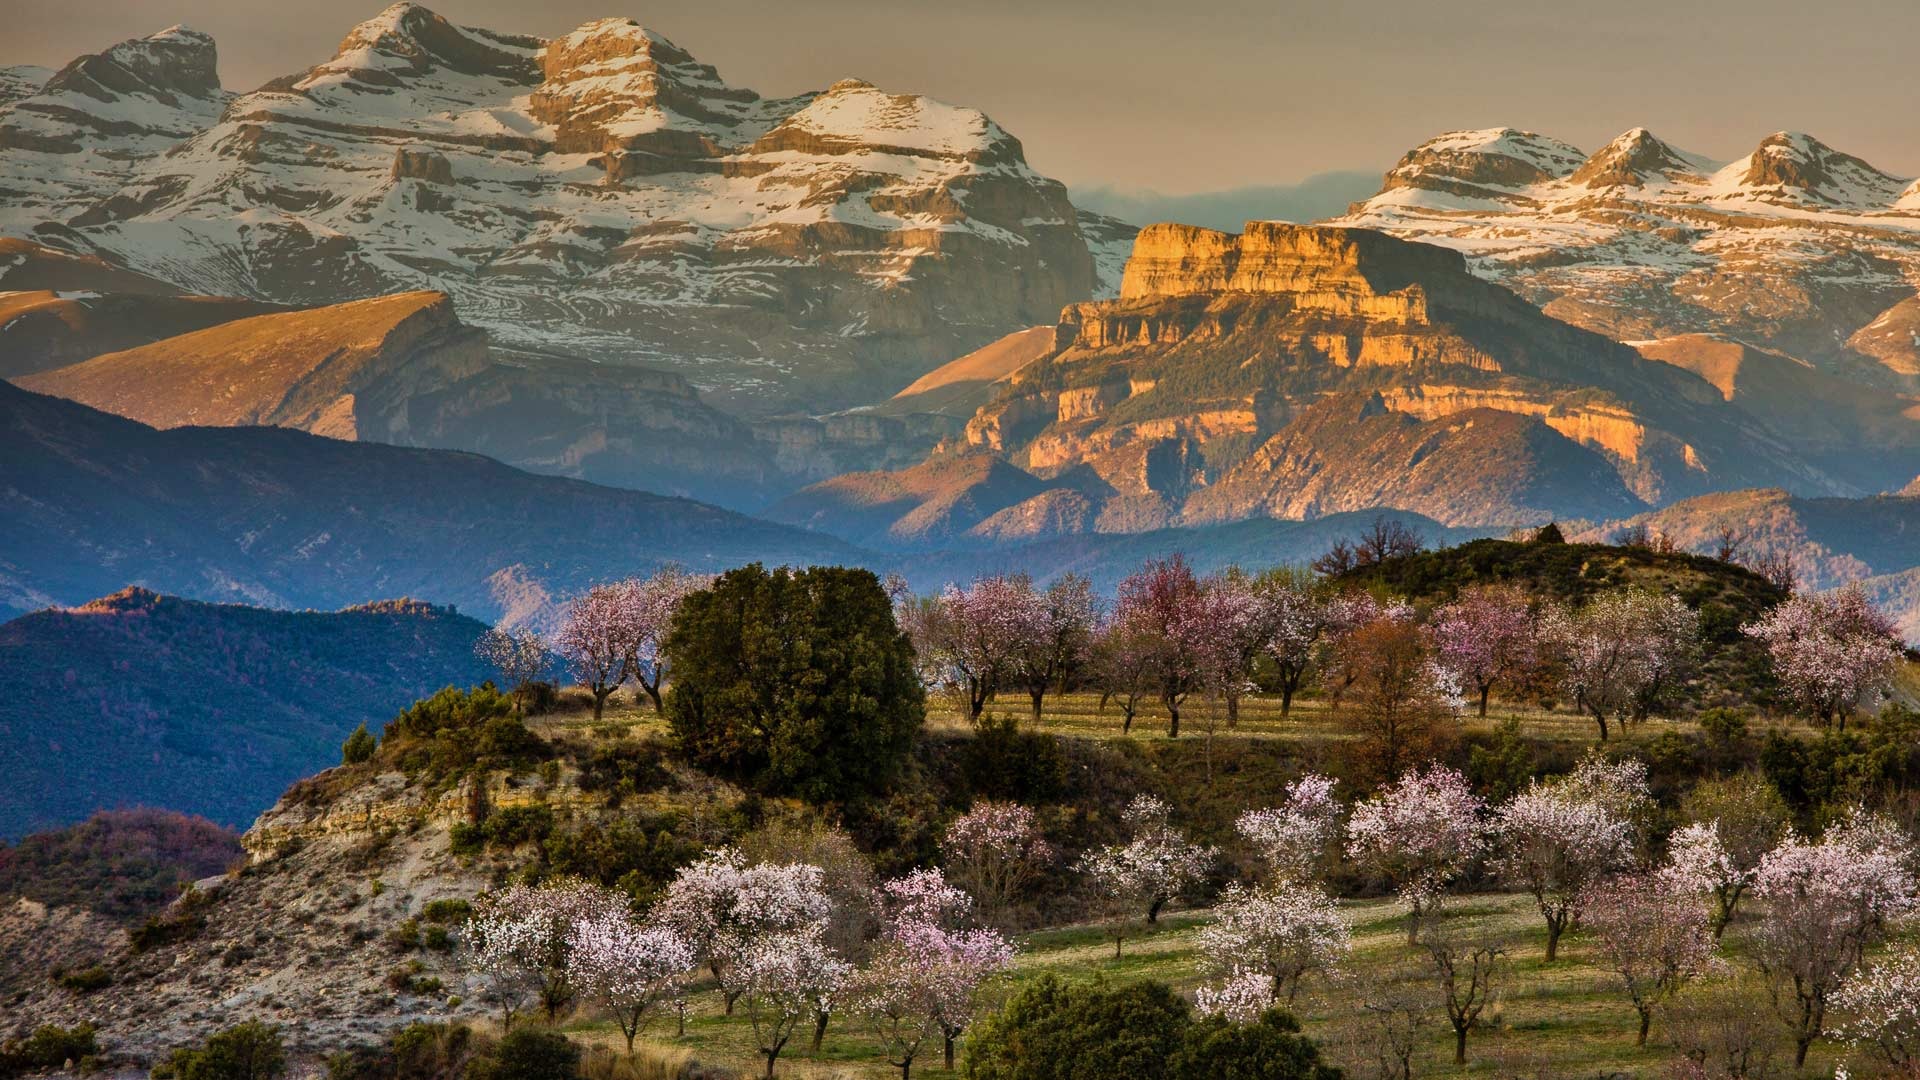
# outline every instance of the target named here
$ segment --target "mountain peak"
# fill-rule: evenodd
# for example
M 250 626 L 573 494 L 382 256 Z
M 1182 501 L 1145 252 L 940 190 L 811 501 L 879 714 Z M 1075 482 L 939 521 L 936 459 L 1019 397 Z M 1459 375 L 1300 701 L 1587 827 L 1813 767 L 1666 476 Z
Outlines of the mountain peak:
M 141 95 L 169 104 L 176 104 L 180 95 L 203 99 L 218 98 L 222 93 L 217 74 L 217 52 L 213 37 L 178 24 L 150 35 L 123 41 L 99 53 L 82 56 L 69 63 L 46 82 L 45 93 L 67 91 L 109 103 L 128 95 Z
M 1408 152 L 1386 176 L 1382 193 L 1399 189 L 1414 189 L 1483 198 L 1502 198 L 1519 189 L 1567 177 L 1580 167 L 1587 155 L 1577 147 L 1537 133 L 1509 127 L 1444 132 Z
M 486 75 L 530 82 L 538 78 L 532 55 L 541 43 L 539 39 L 498 34 L 475 28 L 457 26 L 428 8 L 402 0 L 352 28 L 339 45 L 333 58 L 309 72 L 301 84 L 310 85 L 330 77 L 347 79 L 374 87 L 391 86 L 441 67 L 468 75 Z
M 1617 137 L 1590 157 L 1568 178 L 1570 183 L 1593 189 L 1620 187 L 1640 187 L 1652 177 L 1699 173 L 1702 160 L 1682 152 L 1660 139 L 1645 127 L 1635 127 Z
M 1819 202 L 1852 206 L 1889 204 L 1898 197 L 1904 182 L 1853 156 L 1839 152 L 1809 134 L 1781 130 L 1766 137 L 1743 163 L 1735 163 L 1740 187 L 1758 195 L 1797 200 L 1809 198 Z

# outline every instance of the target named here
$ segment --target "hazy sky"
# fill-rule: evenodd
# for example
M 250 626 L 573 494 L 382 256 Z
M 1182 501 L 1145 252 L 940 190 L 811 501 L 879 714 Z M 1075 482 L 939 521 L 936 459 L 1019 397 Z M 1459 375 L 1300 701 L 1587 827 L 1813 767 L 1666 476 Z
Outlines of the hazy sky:
M 1388 0 L 1306 3 L 1247 0 L 812 0 L 665 0 L 625 7 L 617 0 L 445 0 L 427 5 L 459 23 L 552 36 L 596 16 L 631 15 L 718 68 L 731 83 L 783 95 L 851 76 L 982 108 L 1022 139 L 1035 166 L 1071 184 L 1183 193 L 1292 182 L 1331 169 L 1383 170 L 1411 145 L 1448 128 L 1514 125 L 1555 135 L 1590 150 L 1626 128 L 1642 124 L 1684 148 L 1724 160 L 1744 155 L 1771 130 L 1805 130 L 1902 176 L 1920 175 L 1919 0 L 1606 0 Z M 182 21 L 217 37 L 224 83 L 239 90 L 312 65 L 381 4 L 261 0 L 12 0 L 0 62 L 56 65 L 124 38 Z

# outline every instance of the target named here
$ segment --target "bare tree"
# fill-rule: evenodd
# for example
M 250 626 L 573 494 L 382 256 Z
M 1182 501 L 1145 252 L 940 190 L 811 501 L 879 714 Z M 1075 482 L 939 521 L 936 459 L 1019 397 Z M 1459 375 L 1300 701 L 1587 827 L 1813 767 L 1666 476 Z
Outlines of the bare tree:
M 1504 945 L 1491 938 L 1471 936 L 1451 925 L 1446 917 L 1436 917 L 1420 935 L 1420 944 L 1429 956 L 1445 1010 L 1455 1035 L 1455 1065 L 1465 1065 L 1468 1034 L 1479 1027 L 1482 1014 L 1493 996 L 1496 979 L 1503 971 L 1507 952 Z

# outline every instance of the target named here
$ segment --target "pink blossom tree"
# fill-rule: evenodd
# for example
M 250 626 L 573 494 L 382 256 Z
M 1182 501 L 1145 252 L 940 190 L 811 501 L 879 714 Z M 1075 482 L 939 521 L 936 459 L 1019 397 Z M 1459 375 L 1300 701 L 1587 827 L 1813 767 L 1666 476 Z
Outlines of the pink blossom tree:
M 601 718 L 606 700 L 630 674 L 629 661 L 638 625 L 634 591 L 625 582 L 594 586 L 568 602 L 556 640 L 556 649 L 576 679 L 593 694 L 595 721 Z
M 1472 793 L 1461 773 L 1436 763 L 1424 769 L 1411 770 L 1377 796 L 1356 806 L 1347 823 L 1347 855 L 1364 869 L 1389 881 L 1409 906 L 1408 941 L 1417 941 L 1421 916 L 1437 905 L 1447 885 L 1470 866 L 1486 848 L 1480 816 L 1485 804 Z
M 1911 912 L 1916 901 L 1911 848 L 1887 843 L 1894 831 L 1858 817 L 1833 828 L 1818 842 L 1809 842 L 1791 834 L 1760 862 L 1752 888 L 1766 909 L 1752 944 L 1752 956 L 1768 982 L 1775 1009 L 1794 1037 L 1797 1067 L 1804 1064 L 1810 1045 L 1824 1034 L 1829 1000 L 1859 963 L 1865 950 L 1884 936 L 1890 921 Z
M 1312 665 L 1322 639 L 1329 627 L 1329 613 L 1327 601 L 1311 574 L 1291 568 L 1280 568 L 1266 573 L 1256 580 L 1256 587 L 1266 608 L 1267 638 L 1263 646 L 1278 675 L 1283 719 L 1289 716 L 1292 702 Z
M 538 1000 L 551 1023 L 576 996 L 575 929 L 583 924 L 628 916 L 630 911 L 626 895 L 589 882 L 566 879 L 537 886 L 515 885 L 476 899 L 465 932 L 470 964 L 491 982 L 491 991 L 502 1007 L 504 1023 L 510 1027 L 514 1015 L 531 1000 Z
M 760 938 L 820 924 L 823 930 L 833 908 L 820 867 L 802 863 L 749 863 L 739 851 L 728 848 L 708 852 L 703 858 L 680 869 L 652 910 L 653 920 L 676 931 L 684 938 L 721 988 L 729 1016 L 745 985 L 746 971 L 739 966 L 739 959 Z
M 1217 905 L 1215 921 L 1203 928 L 1197 938 L 1204 969 L 1231 982 L 1247 971 L 1264 976 L 1270 989 L 1269 1005 L 1278 1003 L 1282 994 L 1291 1008 L 1301 979 L 1309 973 L 1334 971 L 1351 949 L 1351 932 L 1332 899 L 1318 888 L 1281 882 L 1254 891 L 1232 885 Z
M 1633 825 L 1613 807 L 1569 782 L 1537 783 L 1496 810 L 1493 827 L 1500 845 L 1492 866 L 1501 877 L 1531 894 L 1547 926 L 1546 962 L 1554 962 L 1561 936 L 1577 916 L 1590 888 L 1605 876 L 1628 866 L 1634 851 Z
M 1819 722 L 1843 725 L 1856 710 L 1876 703 L 1889 690 L 1892 674 L 1901 663 L 1904 648 L 1892 619 L 1875 607 L 1858 585 L 1850 585 L 1833 593 L 1795 596 L 1774 607 L 1765 617 L 1742 628 L 1746 634 L 1765 643 L 1775 676 L 1787 692 Z
M 1474 585 L 1463 591 L 1455 601 L 1436 610 L 1428 626 L 1439 662 L 1462 679 L 1478 693 L 1478 716 L 1486 717 L 1491 689 L 1497 684 L 1509 684 L 1524 676 L 1537 662 L 1537 633 L 1530 599 L 1525 591 L 1512 585 Z
M 1044 601 L 1024 574 L 978 578 L 964 589 L 949 584 L 934 602 L 924 607 L 917 621 L 919 641 L 925 643 L 923 661 L 930 666 L 934 683 L 952 688 L 964 696 L 969 718 L 978 722 L 986 706 L 1004 686 L 1013 684 L 1020 675 L 1020 658 L 1027 651 L 1037 627 L 1045 625 Z
M 662 687 L 667 675 L 663 647 L 684 597 L 711 585 L 712 575 L 691 574 L 676 567 L 666 567 L 643 579 L 633 579 L 621 584 L 628 594 L 626 601 L 631 620 L 625 662 L 629 672 L 653 704 L 656 715 L 663 712 Z
M 1236 830 L 1256 851 L 1271 880 L 1303 883 L 1315 880 L 1323 869 L 1327 854 L 1340 837 L 1342 805 L 1333 792 L 1337 780 L 1309 773 L 1288 786 L 1286 800 L 1278 807 L 1245 811 L 1236 821 Z
M 1204 590 L 1188 565 L 1177 555 L 1169 559 L 1151 562 L 1119 584 L 1115 618 L 1143 635 L 1153 644 L 1146 657 L 1146 667 L 1160 700 L 1169 713 L 1169 738 L 1178 738 L 1181 707 L 1188 694 L 1204 685 L 1208 673 L 1206 648 L 1212 627 L 1207 620 Z
M 1697 648 L 1698 616 L 1676 597 L 1638 587 L 1600 594 L 1575 611 L 1550 606 L 1542 615 L 1542 633 L 1556 657 L 1565 689 L 1579 708 L 1595 719 L 1603 742 L 1610 737 L 1610 720 L 1625 721 L 1645 714 L 1661 692 L 1675 680 Z
M 625 1037 L 629 1060 L 633 1056 L 635 1039 L 648 1018 L 662 1004 L 676 999 L 681 989 L 681 978 L 696 965 L 693 949 L 679 933 L 664 924 L 642 924 L 625 911 L 611 911 L 574 923 L 569 946 L 574 977 L 585 993 L 612 1014 Z
M 1199 650 L 1205 685 L 1225 701 L 1227 726 L 1237 726 L 1239 702 L 1250 685 L 1254 665 L 1272 638 L 1272 608 L 1254 580 L 1236 568 L 1203 581 L 1203 593 L 1197 616 L 1201 623 L 1190 632 Z
M 1129 733 L 1141 707 L 1155 693 L 1154 666 L 1162 640 L 1149 624 L 1144 611 L 1133 608 L 1121 611 L 1101 624 L 1094 637 L 1092 657 L 1093 674 L 1101 691 L 1101 709 L 1110 700 L 1117 702 L 1122 711 L 1124 733 Z
M 1045 694 L 1070 673 L 1082 667 L 1087 660 L 1098 615 L 1098 605 L 1089 580 L 1078 575 L 1068 573 L 1036 595 L 1024 599 L 1017 610 L 1030 622 L 1016 634 L 1017 651 L 1014 657 L 1014 676 L 1030 697 L 1033 721 L 1040 721 Z M 1034 588 L 1024 577 L 1013 579 L 1032 594 Z
M 1019 897 L 1036 880 L 1055 855 L 1042 835 L 1033 809 L 1016 803 L 982 800 L 948 826 L 940 842 L 946 872 L 973 897 L 985 922 L 996 925 L 1005 922 Z
M 1712 956 L 1715 941 L 1704 909 L 1689 896 L 1673 891 L 1664 880 L 1650 874 L 1608 878 L 1594 885 L 1584 903 L 1587 924 L 1595 932 L 1602 955 L 1620 977 L 1639 1018 L 1637 1045 L 1645 1046 L 1655 1010 L 1687 982 L 1704 971 Z
M 1171 807 L 1156 797 L 1142 794 L 1131 801 L 1123 817 L 1133 838 L 1126 844 L 1109 846 L 1086 853 L 1077 867 L 1109 909 L 1109 928 L 1119 955 L 1127 927 L 1134 913 L 1144 913 L 1146 923 L 1155 924 L 1163 906 L 1202 879 L 1217 853 L 1212 848 L 1192 843 L 1170 824 Z

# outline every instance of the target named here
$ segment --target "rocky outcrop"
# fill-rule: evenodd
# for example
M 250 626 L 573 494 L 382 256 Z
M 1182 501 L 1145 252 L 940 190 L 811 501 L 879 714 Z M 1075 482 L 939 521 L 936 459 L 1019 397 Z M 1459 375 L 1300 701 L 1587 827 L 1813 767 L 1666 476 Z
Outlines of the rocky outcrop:
M 0 185 L 50 193 L 10 207 L 0 231 L 38 231 L 72 249 L 94 251 L 193 291 L 312 306 L 420 289 L 449 293 L 467 320 L 524 355 L 566 354 L 677 371 L 717 405 L 755 416 L 821 413 L 866 402 L 1016 328 L 1051 322 L 1061 306 L 1094 295 L 1096 247 L 1109 269 L 1129 238 L 1119 223 L 1081 219 L 1061 185 L 1032 171 L 1017 139 L 979 112 L 851 80 L 793 98 L 769 99 L 732 85 L 667 39 L 626 19 L 599 19 L 551 41 L 457 25 L 415 4 L 399 3 L 350 31 L 332 59 L 231 100 L 210 86 L 212 42 L 181 30 L 109 51 L 199 55 L 161 88 L 156 75 L 129 92 L 165 121 L 122 139 L 110 123 L 93 130 L 56 177 L 23 140 L 82 94 L 77 76 L 0 109 Z

